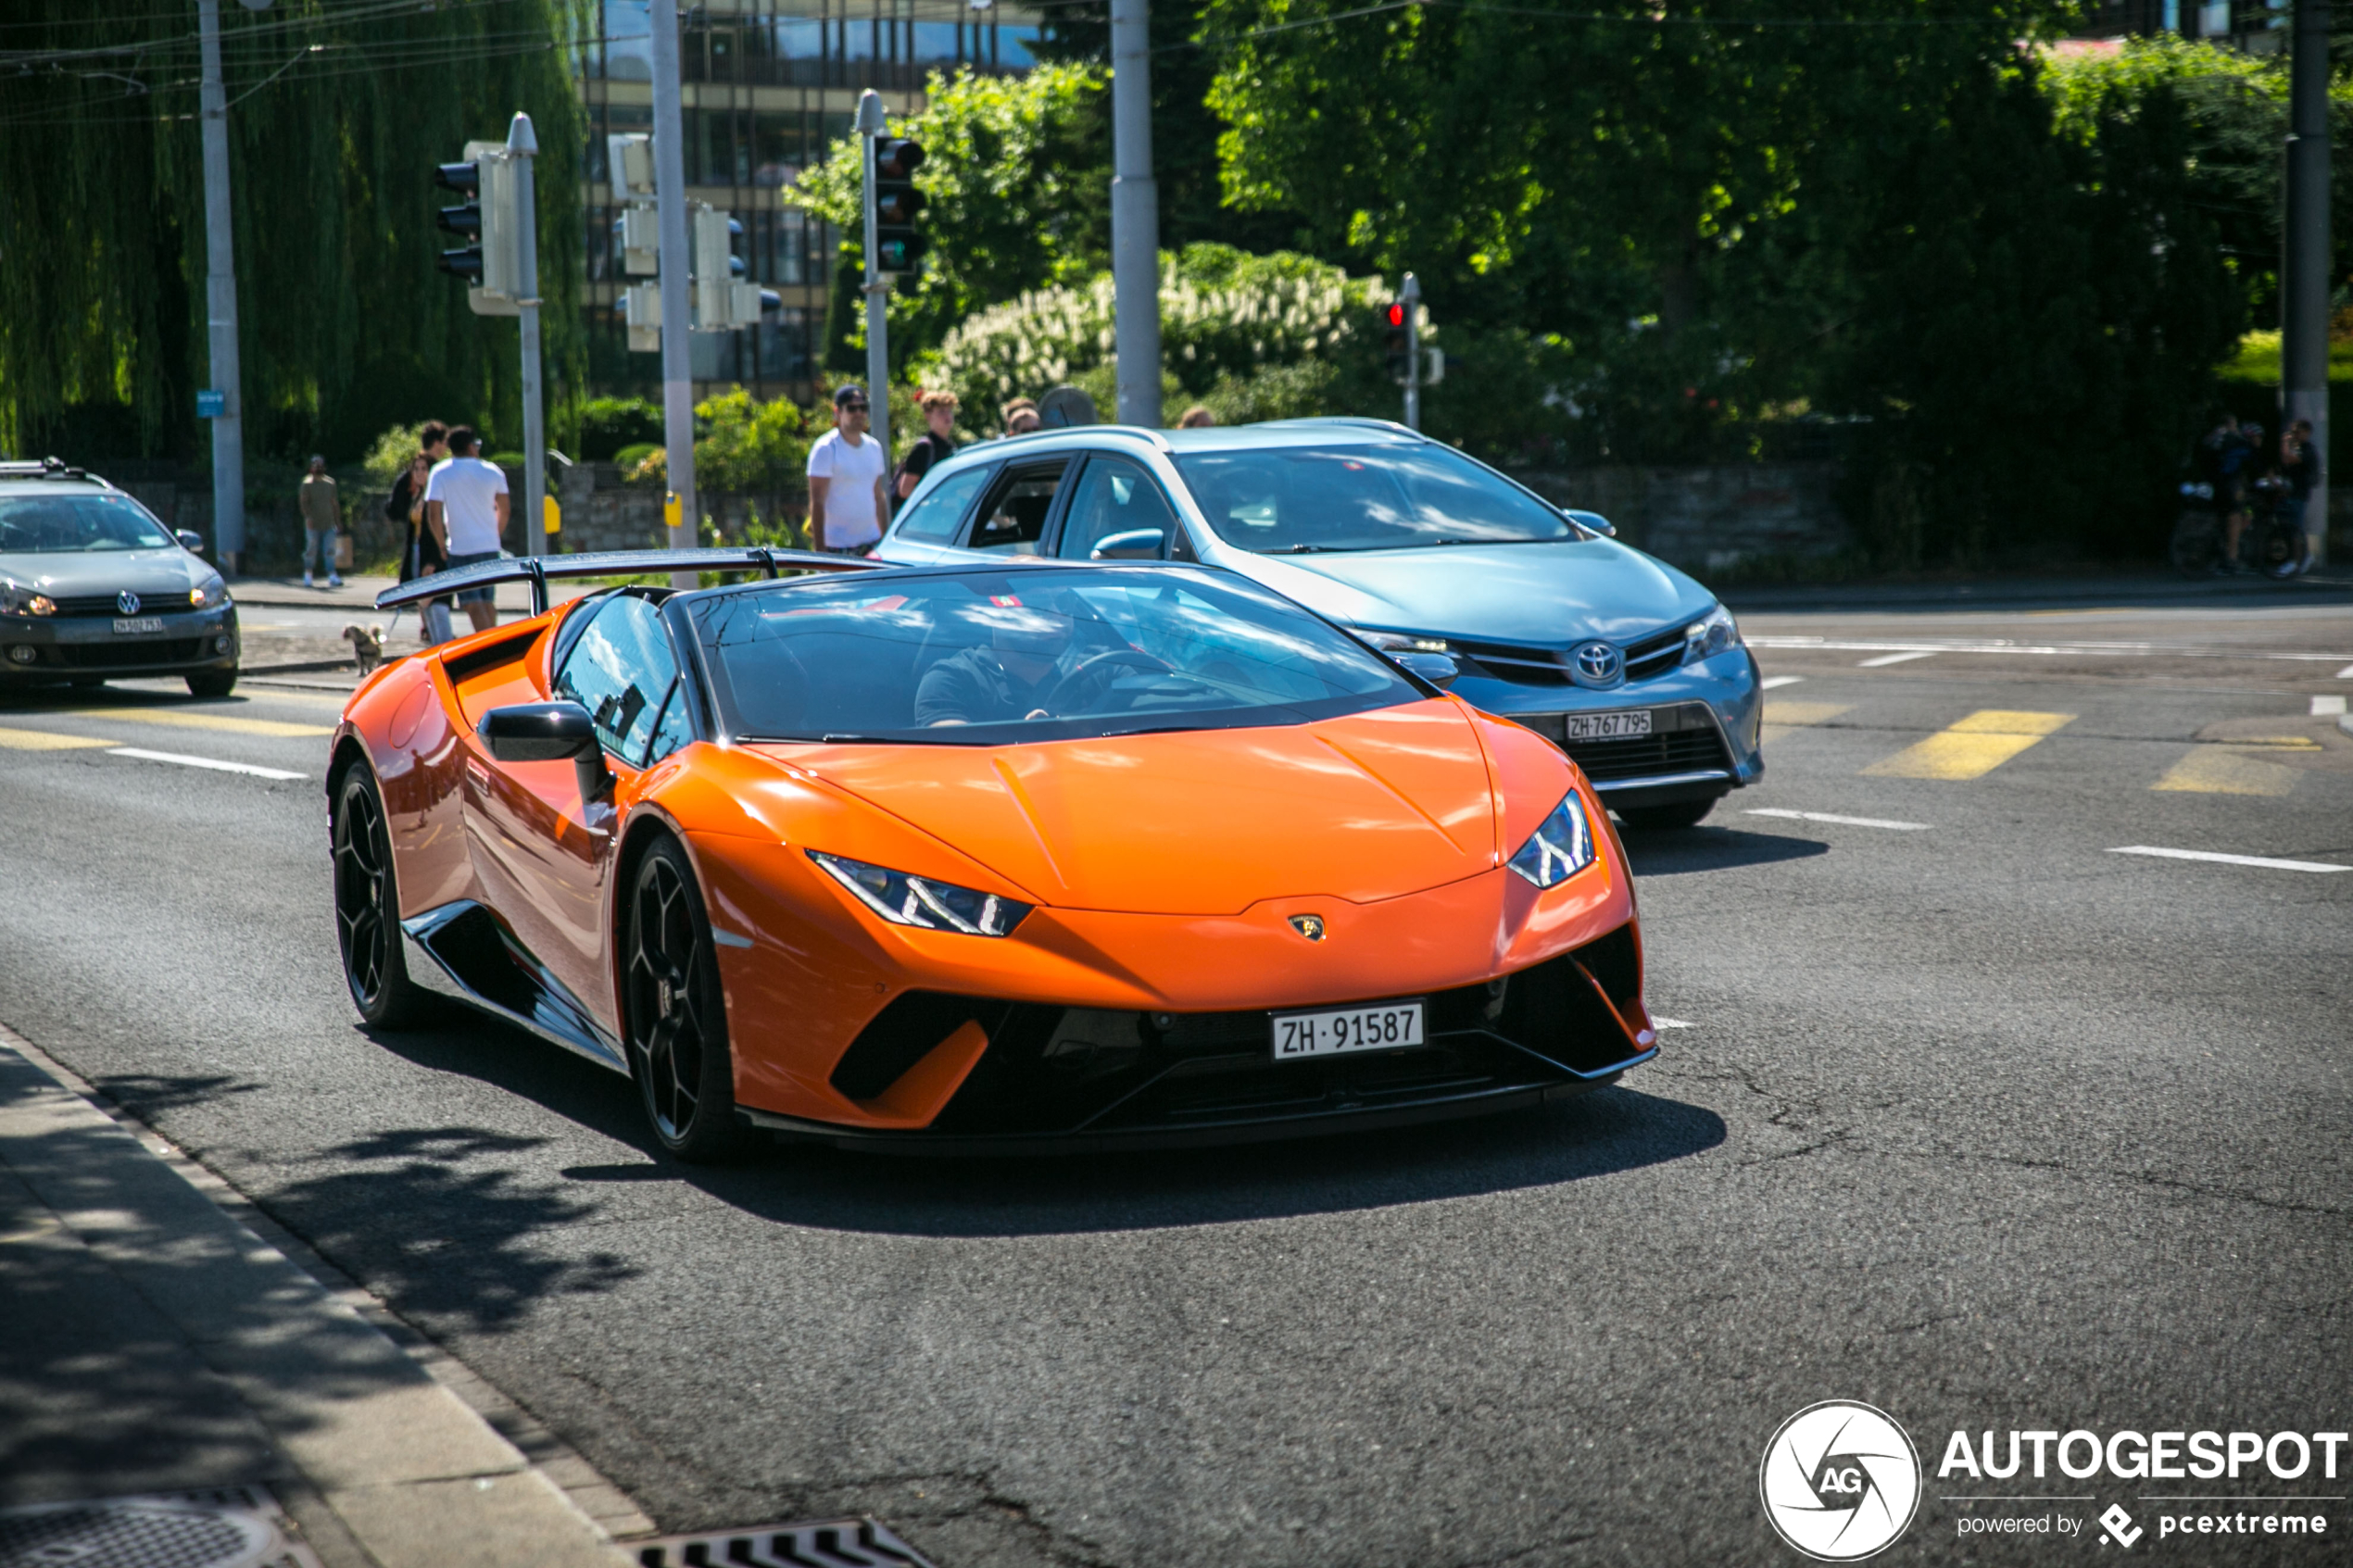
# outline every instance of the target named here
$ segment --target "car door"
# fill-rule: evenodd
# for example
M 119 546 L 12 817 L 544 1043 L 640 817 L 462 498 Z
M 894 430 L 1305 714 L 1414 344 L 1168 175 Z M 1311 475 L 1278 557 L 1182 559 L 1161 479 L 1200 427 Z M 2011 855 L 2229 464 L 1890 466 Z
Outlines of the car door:
M 958 546 L 975 502 L 998 470 L 997 464 L 978 463 L 953 470 L 911 498 L 875 553 L 886 559 L 918 563 L 956 558 Z
M 495 908 L 547 973 L 612 1030 L 603 909 L 615 823 L 612 793 L 584 798 L 575 764 L 566 761 L 492 764 L 469 771 L 465 802 L 470 845 L 481 880 Z M 589 711 L 618 786 L 694 737 L 686 677 L 657 606 L 645 596 L 623 592 L 593 608 L 587 625 L 560 650 L 550 696 L 578 703 Z
M 1090 454 L 1072 484 L 1056 538 L 1054 554 L 1069 559 L 1185 559 L 1192 555 L 1180 521 L 1158 481 L 1140 463 L 1118 454 Z

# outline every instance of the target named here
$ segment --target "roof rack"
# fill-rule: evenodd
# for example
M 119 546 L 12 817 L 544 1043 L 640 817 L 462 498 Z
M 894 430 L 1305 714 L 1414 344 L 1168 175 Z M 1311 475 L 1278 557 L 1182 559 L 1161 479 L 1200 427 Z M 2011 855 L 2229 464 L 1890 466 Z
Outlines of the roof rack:
M 380 594 L 374 603 L 379 609 L 438 598 L 463 590 L 519 580 L 529 583 L 534 616 L 548 609 L 547 582 L 558 579 L 633 575 L 673 571 L 759 571 L 773 579 L 786 570 L 833 571 L 887 569 L 891 563 L 862 557 L 832 555 L 758 546 L 726 548 L 689 548 L 584 553 L 553 557 L 507 558 L 419 578 Z
M 53 456 L 39 460 L 0 461 L 0 478 L 45 478 L 73 480 L 94 479 L 84 469 L 68 466 L 60 459 Z

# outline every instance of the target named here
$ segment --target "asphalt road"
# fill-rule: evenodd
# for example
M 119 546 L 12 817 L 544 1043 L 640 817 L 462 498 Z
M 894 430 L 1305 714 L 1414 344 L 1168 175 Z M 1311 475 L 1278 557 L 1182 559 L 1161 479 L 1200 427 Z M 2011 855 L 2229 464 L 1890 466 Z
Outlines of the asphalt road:
M 2023 610 L 1819 608 L 1744 618 L 1775 692 L 1768 775 L 1696 830 L 1635 840 L 1654 1010 L 1676 1022 L 1660 1060 L 1586 1101 L 1480 1123 L 1239 1151 L 974 1166 L 793 1151 L 721 1173 L 676 1168 L 651 1152 L 625 1083 L 518 1034 L 458 1014 L 432 1032 L 371 1037 L 356 1026 L 335 964 L 318 779 L 332 695 L 249 686 L 221 704 L 117 690 L 0 710 L 0 1017 L 192 1152 L 557 1430 L 669 1529 L 872 1511 L 950 1568 L 992 1564 L 1794 1563 L 1759 1509 L 1758 1461 L 1781 1421 L 1818 1399 L 1867 1399 L 1906 1425 L 1930 1470 L 1919 1518 L 1881 1562 L 2041 1562 L 2091 1555 L 2096 1537 L 1960 1537 L 1962 1517 L 2163 1512 L 2145 1494 L 2334 1495 L 2325 1541 L 2144 1539 L 2136 1552 L 2184 1562 L 2341 1562 L 2347 1480 L 1970 1482 L 1934 1474 L 1952 1431 L 2345 1431 L 2353 1375 L 2348 985 L 2353 875 L 2114 852 L 2133 846 L 2353 868 L 2353 744 L 2324 709 L 2353 690 L 2353 608 L 2313 596 Z M 309 773 L 289 781 L 114 755 L 124 746 Z M 2027 1505 L 1944 1500 L 1996 1491 L 2089 1498 Z M 25 734 L 113 742 L 36 751 Z

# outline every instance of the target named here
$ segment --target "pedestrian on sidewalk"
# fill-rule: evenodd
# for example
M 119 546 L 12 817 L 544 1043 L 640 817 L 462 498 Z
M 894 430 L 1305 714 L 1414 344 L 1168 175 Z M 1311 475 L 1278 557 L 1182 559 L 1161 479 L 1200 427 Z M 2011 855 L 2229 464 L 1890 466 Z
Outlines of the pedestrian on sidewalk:
M 1178 428 L 1186 429 L 1211 428 L 1215 426 L 1217 421 L 1214 411 L 1204 405 L 1197 404 L 1186 409 L 1181 416 Z
M 426 492 L 426 522 L 451 571 L 499 558 L 501 535 L 510 517 L 510 498 L 504 470 L 478 457 L 479 436 L 473 429 L 462 425 L 450 430 L 447 440 L 451 456 L 431 469 Z M 476 632 L 487 630 L 496 622 L 495 589 L 487 586 L 462 590 L 455 596 Z
M 413 456 L 408 468 L 396 481 L 385 509 L 387 517 L 405 532 L 398 580 L 404 583 L 440 571 L 447 562 L 440 545 L 426 522 L 426 493 L 434 458 L 422 449 Z M 439 598 L 419 608 L 422 645 L 434 646 L 451 638 L 449 600 Z M 446 429 L 442 433 L 446 448 Z
M 305 530 L 303 566 L 305 587 L 316 587 L 312 558 L 327 572 L 330 588 L 344 586 L 336 562 L 336 542 L 340 525 L 340 505 L 335 481 L 326 473 L 326 458 L 313 454 L 298 492 L 298 502 Z
M 813 444 L 807 461 L 812 545 L 816 550 L 837 553 L 859 553 L 879 539 L 886 508 L 885 482 L 887 464 L 880 445 L 867 435 L 870 408 L 865 389 L 853 383 L 841 386 L 834 395 L 835 428 Z
M 935 463 L 953 453 L 957 447 L 951 433 L 960 401 L 952 391 L 937 390 L 922 392 L 919 402 L 926 422 L 926 433 L 914 443 L 898 468 L 892 505 L 893 512 L 911 495 Z

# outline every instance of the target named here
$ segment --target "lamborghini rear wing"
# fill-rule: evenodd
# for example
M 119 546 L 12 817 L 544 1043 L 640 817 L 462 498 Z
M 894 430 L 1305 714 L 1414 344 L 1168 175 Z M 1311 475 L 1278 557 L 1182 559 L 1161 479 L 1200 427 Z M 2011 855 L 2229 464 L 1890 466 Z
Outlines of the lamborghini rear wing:
M 786 570 L 825 571 L 881 569 L 891 563 L 866 558 L 753 546 L 728 548 L 686 548 L 585 553 L 546 557 L 508 558 L 418 578 L 380 594 L 374 602 L 379 609 L 438 598 L 462 590 L 517 581 L 529 583 L 533 614 L 544 613 L 548 607 L 547 583 L 558 578 L 622 577 L 677 571 L 758 571 L 774 579 Z

